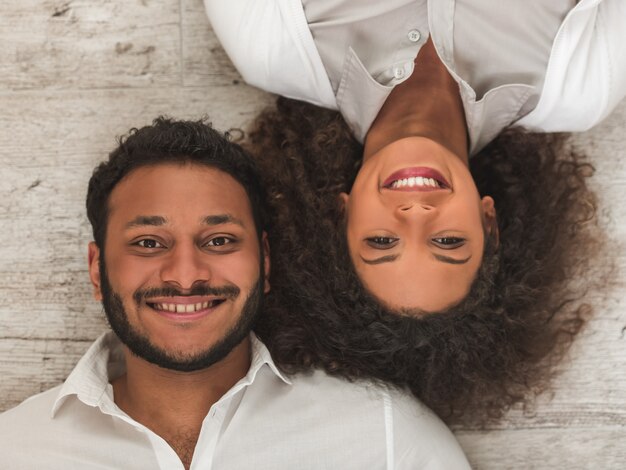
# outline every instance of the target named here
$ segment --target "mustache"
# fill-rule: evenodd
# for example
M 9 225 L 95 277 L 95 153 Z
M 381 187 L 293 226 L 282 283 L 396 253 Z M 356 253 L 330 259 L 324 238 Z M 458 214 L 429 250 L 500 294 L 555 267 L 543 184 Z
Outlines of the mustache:
M 191 290 L 185 292 L 172 286 L 158 287 L 136 290 L 132 297 L 138 305 L 147 299 L 157 297 L 172 297 L 177 296 L 181 297 L 190 296 L 216 296 L 223 297 L 229 300 L 235 299 L 239 295 L 240 290 L 237 286 L 231 285 L 216 287 L 205 285 L 198 285 L 191 288 Z

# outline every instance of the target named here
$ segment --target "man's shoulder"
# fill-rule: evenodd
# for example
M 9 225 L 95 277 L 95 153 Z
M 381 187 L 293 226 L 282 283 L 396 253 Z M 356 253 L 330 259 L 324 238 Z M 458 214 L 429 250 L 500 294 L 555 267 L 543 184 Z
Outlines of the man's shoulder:
M 422 403 L 411 394 L 406 391 L 381 382 L 376 382 L 364 379 L 360 380 L 348 380 L 344 378 L 331 375 L 321 370 L 316 370 L 306 373 L 301 373 L 290 376 L 294 389 L 316 394 L 319 400 L 326 401 L 340 401 L 355 407 L 363 407 L 373 403 L 377 408 L 391 404 L 405 406 L 413 409 L 418 414 L 431 412 Z
M 384 407 L 401 409 L 406 413 L 410 414 L 412 418 L 418 418 L 422 416 L 434 417 L 433 413 L 420 401 L 408 391 L 388 384 L 364 379 L 360 380 L 348 380 L 328 374 L 320 369 L 311 372 L 297 374 L 290 376 L 294 390 L 302 390 L 302 393 L 314 393 L 318 400 L 332 403 L 340 402 L 348 407 L 361 408 L 372 406 L 378 410 Z
M 44 421 L 49 421 L 52 416 L 52 410 L 60 391 L 61 385 L 38 394 L 31 396 L 16 406 L 10 409 L 0 413 L 0 436 L 4 436 L 4 432 L 14 432 L 17 427 L 23 427 L 28 428 L 32 426 L 39 425 Z
M 2 447 L 0 454 L 0 468 L 23 469 L 44 468 L 52 470 L 68 470 L 92 468 L 157 468 L 151 447 L 146 445 L 147 440 L 131 426 L 104 413 L 98 405 L 92 406 L 80 400 L 76 394 L 63 391 L 60 386 L 29 398 L 14 408 L 0 414 L 0 440 Z M 128 455 L 133 455 L 134 460 L 128 460 Z
M 0 442 L 2 442 L 3 450 L 0 454 L 0 468 L 36 468 L 42 464 L 41 455 L 49 456 L 49 451 L 54 446 L 50 444 L 64 434 L 56 425 L 52 413 L 55 402 L 59 394 L 60 386 L 59 386 L 28 398 L 18 405 L 0 414 Z M 59 468 L 53 465 L 47 468 Z M 25 450 L 30 448 L 30 452 Z M 52 465 L 52 461 L 47 464 Z
M 293 392 L 299 394 L 305 401 L 307 396 L 315 400 L 318 417 L 323 415 L 325 425 L 329 426 L 329 433 L 334 422 L 344 430 L 351 428 L 363 439 L 371 438 L 371 445 L 375 446 L 381 440 L 391 447 L 389 456 L 395 461 L 397 468 L 462 469 L 470 469 L 462 450 L 453 434 L 443 422 L 426 406 L 408 391 L 382 383 L 378 383 L 366 380 L 350 381 L 329 375 L 319 370 L 306 374 L 299 374 L 292 377 Z

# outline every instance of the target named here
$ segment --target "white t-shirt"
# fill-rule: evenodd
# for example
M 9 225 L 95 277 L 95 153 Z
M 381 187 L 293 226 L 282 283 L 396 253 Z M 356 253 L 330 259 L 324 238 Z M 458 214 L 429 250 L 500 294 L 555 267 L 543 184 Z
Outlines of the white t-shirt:
M 442 470 L 469 469 L 469 464 L 454 437 L 442 422 L 418 401 L 403 392 L 367 383 L 356 384 L 328 376 L 321 371 L 286 378 L 276 367 L 267 349 L 255 336 L 251 334 L 252 348 L 251 366 L 247 374 L 212 407 L 204 420 L 191 465 L 191 470 L 253 469 L 257 470 L 384 469 L 417 469 Z M 126 414 L 115 404 L 110 380 L 123 372 L 125 367 L 119 340 L 110 332 L 97 340 L 79 362 L 64 384 L 27 400 L 20 405 L 0 415 L 0 468 L 13 470 L 43 468 L 47 470 L 138 469 L 183 470 L 183 465 L 174 451 L 165 440 Z

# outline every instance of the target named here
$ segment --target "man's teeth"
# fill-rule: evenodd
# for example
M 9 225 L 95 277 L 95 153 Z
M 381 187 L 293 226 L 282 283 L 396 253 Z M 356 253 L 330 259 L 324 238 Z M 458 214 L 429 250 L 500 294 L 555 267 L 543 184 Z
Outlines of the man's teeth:
M 393 189 L 407 187 L 429 187 L 440 188 L 441 186 L 438 181 L 432 178 L 416 177 L 411 177 L 407 178 L 394 181 L 390 186 Z
M 210 302 L 203 302 L 192 304 L 185 304 L 163 303 L 155 303 L 153 307 L 157 310 L 167 311 L 177 313 L 191 313 L 205 309 L 213 306 L 217 301 L 212 301 Z

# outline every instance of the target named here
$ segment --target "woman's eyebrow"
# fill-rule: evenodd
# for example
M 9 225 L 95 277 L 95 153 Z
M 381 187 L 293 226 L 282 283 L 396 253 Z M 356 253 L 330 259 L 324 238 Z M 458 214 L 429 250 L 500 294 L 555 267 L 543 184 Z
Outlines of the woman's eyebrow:
M 377 258 L 369 260 L 364 258 L 361 255 L 361 260 L 365 263 L 371 265 L 375 265 L 388 262 L 392 262 L 396 260 L 396 259 L 400 256 L 396 254 L 394 255 L 387 255 Z
M 434 257 L 438 260 L 446 263 L 459 265 L 460 264 L 464 264 L 468 262 L 471 259 L 472 255 L 464 259 L 457 259 L 450 257 L 438 254 L 434 254 Z
M 361 260 L 365 263 L 371 265 L 375 265 L 388 262 L 393 262 L 400 256 L 396 254 L 397 255 L 388 255 L 373 259 L 366 259 L 361 256 Z M 464 259 L 457 259 L 450 257 L 437 254 L 434 254 L 434 256 L 437 260 L 445 263 L 458 265 L 467 263 L 471 259 L 471 255 Z

